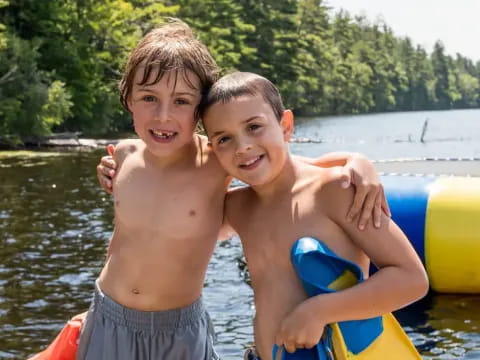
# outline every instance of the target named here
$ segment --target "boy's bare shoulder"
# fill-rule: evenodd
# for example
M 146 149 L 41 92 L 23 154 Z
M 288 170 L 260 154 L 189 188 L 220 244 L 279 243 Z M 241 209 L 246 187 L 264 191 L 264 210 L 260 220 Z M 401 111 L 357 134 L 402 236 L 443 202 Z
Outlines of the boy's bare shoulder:
M 115 151 L 114 156 L 116 161 L 121 162 L 130 154 L 132 154 L 138 151 L 144 146 L 143 142 L 139 139 L 124 139 L 117 143 L 115 147 Z
M 248 186 L 238 187 L 228 190 L 225 200 L 225 212 L 230 221 L 233 221 L 237 214 L 245 214 L 245 210 L 251 209 L 252 203 L 255 197 L 255 194 L 252 189 Z
M 344 217 L 353 200 L 354 195 L 354 191 L 351 186 L 346 189 L 341 187 L 341 181 L 339 181 L 337 169 L 332 168 L 322 169 L 322 177 L 320 186 L 316 187 L 316 196 L 317 200 L 326 205 L 327 212 L 334 217 L 340 216 Z

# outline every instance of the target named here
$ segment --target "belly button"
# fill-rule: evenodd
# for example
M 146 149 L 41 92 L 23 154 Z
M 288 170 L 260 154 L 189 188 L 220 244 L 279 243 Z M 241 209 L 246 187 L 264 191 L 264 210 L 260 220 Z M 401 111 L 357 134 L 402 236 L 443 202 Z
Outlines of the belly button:
M 132 288 L 132 293 L 137 295 L 141 293 L 140 292 L 138 289 L 134 288 L 133 290 Z

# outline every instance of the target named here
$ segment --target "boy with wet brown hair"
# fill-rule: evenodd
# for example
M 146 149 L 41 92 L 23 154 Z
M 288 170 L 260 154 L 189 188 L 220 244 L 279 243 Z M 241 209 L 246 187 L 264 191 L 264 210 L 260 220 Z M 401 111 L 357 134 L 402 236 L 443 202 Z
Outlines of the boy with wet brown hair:
M 205 46 L 194 37 L 189 27 L 181 21 L 175 20 L 147 34 L 130 55 L 120 87 L 122 102 L 132 114 L 135 131 L 139 139 L 122 141 L 116 146 L 115 157 L 118 168 L 113 187 L 115 195 L 114 204 L 115 226 L 110 245 L 109 255 L 97 281 L 94 298 L 82 330 L 77 359 L 82 360 L 116 359 L 147 359 L 179 360 L 218 359 L 213 347 L 214 332 L 208 315 L 202 303 L 201 297 L 206 268 L 214 248 L 223 217 L 223 205 L 227 175 L 209 149 L 205 138 L 195 135 L 196 111 L 204 90 L 209 88 L 217 78 L 218 68 Z
M 218 69 L 205 46 L 196 39 L 187 25 L 176 20 L 146 35 L 130 55 L 121 85 L 122 102 L 133 116 L 134 126 L 139 139 L 120 141 L 115 150 L 116 175 L 113 181 L 115 227 L 110 244 L 107 261 L 96 283 L 95 295 L 81 335 L 78 359 L 135 359 L 192 360 L 218 358 L 212 346 L 213 332 L 208 314 L 202 304 L 201 297 L 205 273 L 223 221 L 224 198 L 231 178 L 221 166 L 205 137 L 195 134 L 197 119 L 197 107 L 203 95 L 217 79 Z M 353 168 L 371 178 L 376 178 L 376 174 L 369 161 L 361 157 L 353 157 Z M 375 189 L 373 199 L 367 185 L 359 202 L 361 210 L 365 197 L 368 197 L 367 219 L 371 216 L 374 203 L 383 197 Z M 346 163 L 341 155 L 328 164 Z M 366 176 L 360 176 L 358 181 L 363 182 Z
M 405 235 L 390 219 L 384 216 L 381 227 L 376 230 L 370 223 L 363 232 L 354 224 L 347 221 L 345 216 L 353 198 L 353 190 L 345 190 L 340 187 L 332 170 L 310 165 L 291 156 L 287 144 L 293 131 L 293 113 L 284 109 L 278 89 L 269 81 L 256 74 L 237 72 L 223 77 L 215 83 L 201 105 L 202 120 L 213 150 L 222 166 L 231 175 L 249 185 L 228 193 L 225 205 L 225 219 L 241 239 L 253 287 L 256 313 L 254 331 L 258 357 L 264 360 L 271 359 L 273 344 L 283 346 L 290 354 L 298 349 L 311 348 L 320 341 L 325 325 L 342 321 L 371 318 L 390 312 L 408 304 L 425 295 L 428 290 L 428 281 L 422 264 Z M 291 250 L 296 240 L 304 237 L 318 238 L 338 256 L 358 265 L 367 281 L 338 292 L 308 297 L 290 259 Z M 380 269 L 368 279 L 370 260 Z M 250 358 L 257 359 L 256 355 L 250 354 Z M 294 357 L 300 359 L 307 354 Z

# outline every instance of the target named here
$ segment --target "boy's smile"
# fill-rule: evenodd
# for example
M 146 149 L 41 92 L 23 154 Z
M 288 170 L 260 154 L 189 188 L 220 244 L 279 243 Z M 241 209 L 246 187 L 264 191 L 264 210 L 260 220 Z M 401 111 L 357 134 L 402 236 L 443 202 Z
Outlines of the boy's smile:
M 286 143 L 290 135 L 291 127 L 286 127 L 284 118 L 277 120 L 271 107 L 261 96 L 252 96 L 246 95 L 233 99 L 225 104 L 217 103 L 208 108 L 204 116 L 203 122 L 213 149 L 223 167 L 233 176 L 251 185 L 262 185 L 274 179 L 283 166 L 287 153 Z
M 150 132 L 155 141 L 164 143 L 167 142 L 171 141 L 178 133 L 173 131 L 167 131 L 154 129 L 150 129 Z
M 265 155 L 263 153 L 262 155 L 256 156 L 253 158 L 249 160 L 247 160 L 243 162 L 239 165 L 240 168 L 246 170 L 250 170 L 254 169 L 258 166 Z

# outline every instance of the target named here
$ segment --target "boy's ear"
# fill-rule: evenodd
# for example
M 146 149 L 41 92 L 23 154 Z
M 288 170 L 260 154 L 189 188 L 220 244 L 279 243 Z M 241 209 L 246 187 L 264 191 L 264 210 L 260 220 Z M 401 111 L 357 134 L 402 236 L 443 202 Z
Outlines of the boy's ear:
M 129 96 L 126 102 L 127 103 L 127 107 L 129 112 L 132 113 L 132 104 L 133 104 L 130 96 Z
M 291 110 L 285 110 L 280 121 L 280 124 L 282 128 L 284 140 L 287 142 L 290 140 L 292 133 L 293 135 L 294 125 L 294 119 L 293 114 Z

